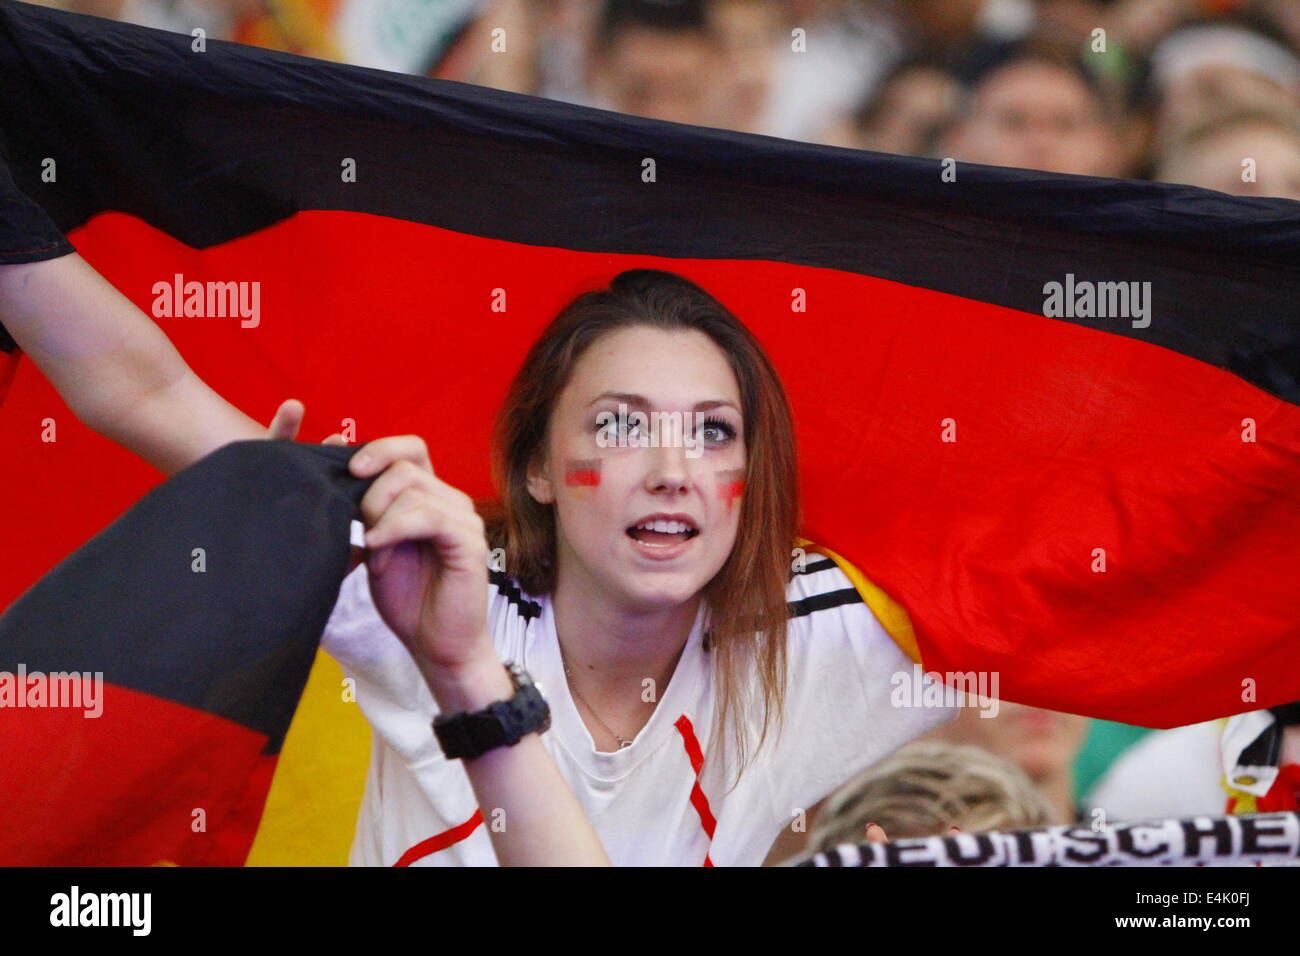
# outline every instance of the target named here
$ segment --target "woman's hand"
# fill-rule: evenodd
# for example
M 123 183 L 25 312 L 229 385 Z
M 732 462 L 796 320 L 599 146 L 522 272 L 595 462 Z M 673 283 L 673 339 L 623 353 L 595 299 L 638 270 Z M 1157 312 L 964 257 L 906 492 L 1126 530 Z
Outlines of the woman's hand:
M 300 400 L 290 399 L 283 402 L 277 410 L 268 428 L 266 438 L 274 440 L 295 440 L 305 415 L 305 407 Z M 348 443 L 341 433 L 334 433 L 323 440 L 321 444 L 340 446 L 344 446 Z
M 301 402 L 294 399 L 285 401 L 280 405 L 267 429 L 267 439 L 295 441 L 305 414 L 305 408 Z
M 348 460 L 351 473 L 358 478 L 378 476 L 361 499 L 371 594 L 380 616 L 408 647 L 442 713 L 474 712 L 512 696 L 512 683 L 496 652 L 487 628 L 487 545 L 483 524 L 468 496 L 435 477 L 423 439 L 409 435 L 379 439 L 366 445 Z M 488 828 L 497 859 L 502 865 L 551 866 L 610 865 L 610 861 L 582 807 L 538 734 L 530 733 L 511 746 L 498 747 L 462 763 L 483 813 L 499 810 L 510 825 Z
M 378 476 L 361 500 L 371 594 L 378 612 L 389 628 L 404 642 L 427 676 L 432 671 L 457 671 L 496 657 L 487 629 L 487 547 L 483 522 L 473 507 L 472 498 L 435 477 L 423 438 L 409 435 L 379 439 L 364 446 L 349 462 L 350 473 L 359 478 Z

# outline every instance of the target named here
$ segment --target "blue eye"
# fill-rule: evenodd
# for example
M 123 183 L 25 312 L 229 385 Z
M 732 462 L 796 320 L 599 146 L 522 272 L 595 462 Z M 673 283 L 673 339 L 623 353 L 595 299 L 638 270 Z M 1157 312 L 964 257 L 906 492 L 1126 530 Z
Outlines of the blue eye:
M 728 422 L 715 418 L 707 418 L 703 424 L 703 440 L 712 444 L 722 444 L 733 440 L 736 436 L 736 429 Z M 710 433 L 713 433 L 714 437 L 710 437 Z
M 593 430 L 598 434 L 598 442 L 621 447 L 634 446 L 648 440 L 652 442 L 656 440 L 656 430 L 660 423 L 653 421 L 647 423 L 641 413 L 629 417 L 616 416 L 611 412 L 603 412 L 598 415 Z M 722 418 L 708 417 L 699 422 L 697 435 L 700 442 L 714 447 L 726 445 L 737 438 L 737 428 Z M 689 421 L 689 412 L 681 419 L 676 419 L 676 424 L 662 426 L 670 429 L 667 434 L 681 434 L 682 425 Z

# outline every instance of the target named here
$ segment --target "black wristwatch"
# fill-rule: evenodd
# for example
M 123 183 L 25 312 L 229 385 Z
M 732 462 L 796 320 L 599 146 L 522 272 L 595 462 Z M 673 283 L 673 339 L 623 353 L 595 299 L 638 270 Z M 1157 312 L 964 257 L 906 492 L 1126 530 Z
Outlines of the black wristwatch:
M 546 731 L 550 726 L 550 708 L 527 673 L 514 662 L 504 662 L 516 691 L 509 701 L 498 701 L 479 711 L 436 717 L 433 724 L 434 732 L 447 759 L 472 759 L 500 746 L 514 746 L 527 733 Z

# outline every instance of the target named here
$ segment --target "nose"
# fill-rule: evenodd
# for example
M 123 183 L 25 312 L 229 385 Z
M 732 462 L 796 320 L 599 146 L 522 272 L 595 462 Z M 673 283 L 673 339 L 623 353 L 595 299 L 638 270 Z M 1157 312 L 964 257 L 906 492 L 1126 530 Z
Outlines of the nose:
M 684 493 L 689 489 L 689 472 L 685 447 L 676 447 L 667 443 L 658 447 L 649 448 L 644 450 L 651 458 L 651 463 L 646 479 L 647 490 L 661 494 L 665 493 L 669 494 Z

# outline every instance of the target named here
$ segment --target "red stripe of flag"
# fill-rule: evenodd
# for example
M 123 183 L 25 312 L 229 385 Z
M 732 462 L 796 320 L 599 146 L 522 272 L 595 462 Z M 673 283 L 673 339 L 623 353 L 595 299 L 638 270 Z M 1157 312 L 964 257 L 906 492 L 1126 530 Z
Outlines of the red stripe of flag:
M 267 737 L 224 717 L 105 681 L 101 686 L 101 716 L 88 717 L 80 707 L 50 706 L 6 710 L 0 721 L 0 779 L 0 866 L 150 866 L 162 861 L 181 866 L 242 866 L 254 839 L 278 758 L 264 753 Z

